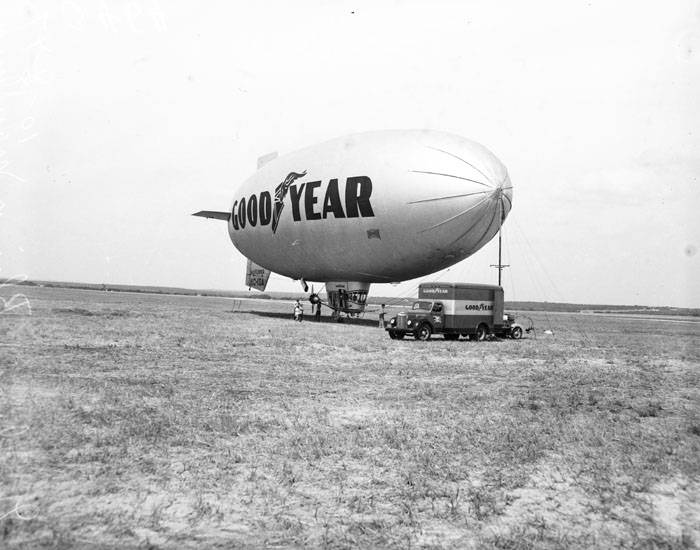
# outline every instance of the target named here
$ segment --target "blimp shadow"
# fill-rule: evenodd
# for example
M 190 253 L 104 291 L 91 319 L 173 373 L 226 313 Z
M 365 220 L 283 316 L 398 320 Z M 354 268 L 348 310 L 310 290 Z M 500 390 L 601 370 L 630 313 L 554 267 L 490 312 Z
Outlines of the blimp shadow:
M 357 318 L 345 317 L 340 320 L 327 315 L 317 318 L 312 314 L 305 314 L 303 318 L 303 322 L 312 323 L 316 323 L 348 325 L 367 326 L 378 327 L 378 319 L 373 319 Z M 285 319 L 284 320 L 294 321 L 293 313 L 279 312 L 245 310 L 234 310 L 233 313 L 240 313 L 251 314 L 259 317 Z

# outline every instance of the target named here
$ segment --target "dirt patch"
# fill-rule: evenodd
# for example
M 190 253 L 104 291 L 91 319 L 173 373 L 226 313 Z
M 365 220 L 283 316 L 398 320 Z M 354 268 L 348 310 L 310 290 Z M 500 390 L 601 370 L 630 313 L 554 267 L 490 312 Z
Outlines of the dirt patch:
M 334 407 L 328 411 L 329 421 L 330 425 L 338 427 L 345 426 L 361 426 L 371 423 L 381 417 L 386 416 L 385 412 L 368 403 L 360 403 L 356 404 Z
M 673 539 L 692 543 L 696 547 L 700 546 L 700 483 L 682 478 L 677 478 L 656 483 L 649 492 L 640 494 L 641 498 L 646 498 L 652 503 L 653 518 L 656 523 L 661 526 L 667 535 Z

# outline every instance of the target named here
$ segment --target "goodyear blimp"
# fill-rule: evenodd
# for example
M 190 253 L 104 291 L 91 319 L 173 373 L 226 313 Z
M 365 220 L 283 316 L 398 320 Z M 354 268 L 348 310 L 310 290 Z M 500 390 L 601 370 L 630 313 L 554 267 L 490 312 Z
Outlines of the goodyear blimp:
M 485 146 L 453 134 L 422 130 L 363 132 L 332 140 L 282 156 L 268 155 L 258 161 L 258 171 L 237 188 L 230 211 L 200 211 L 193 215 L 226 220 L 230 239 L 238 250 L 248 258 L 247 285 L 264 291 L 270 272 L 300 280 L 306 291 L 308 282 L 325 282 L 329 308 L 351 314 L 363 312 L 371 283 L 394 283 L 430 274 L 448 267 L 474 254 L 498 232 L 512 205 L 512 185 L 505 167 Z

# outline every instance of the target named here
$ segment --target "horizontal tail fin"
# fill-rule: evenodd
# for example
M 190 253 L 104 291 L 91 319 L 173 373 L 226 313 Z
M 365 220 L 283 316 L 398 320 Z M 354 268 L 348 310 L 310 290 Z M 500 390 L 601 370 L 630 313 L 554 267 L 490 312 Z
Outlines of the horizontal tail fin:
M 192 215 L 201 217 L 210 218 L 228 221 L 230 218 L 230 212 L 210 211 L 200 211 L 192 214 Z

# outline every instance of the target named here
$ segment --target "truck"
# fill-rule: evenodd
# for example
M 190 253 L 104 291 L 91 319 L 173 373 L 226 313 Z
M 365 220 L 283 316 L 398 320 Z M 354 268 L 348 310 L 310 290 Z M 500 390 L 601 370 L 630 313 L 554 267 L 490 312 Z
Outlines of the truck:
M 442 334 L 446 340 L 456 340 L 461 336 L 474 340 L 481 341 L 491 336 L 506 337 L 520 339 L 523 334 L 523 327 L 515 321 L 515 316 L 508 314 L 504 315 L 504 294 L 502 286 L 481 284 L 435 282 L 419 284 L 418 299 L 409 310 L 400 312 L 389 320 L 385 328 L 391 339 L 402 339 L 408 334 L 419 340 L 429 340 L 432 334 Z

